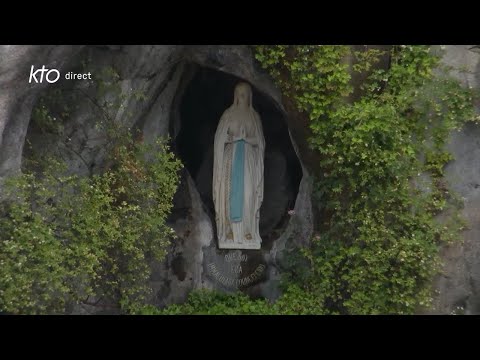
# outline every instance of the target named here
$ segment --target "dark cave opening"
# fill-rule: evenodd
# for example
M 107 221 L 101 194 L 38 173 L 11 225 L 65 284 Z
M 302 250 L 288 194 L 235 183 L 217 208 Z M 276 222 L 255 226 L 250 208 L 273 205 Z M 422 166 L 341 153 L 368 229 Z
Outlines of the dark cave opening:
M 233 91 L 236 84 L 244 80 L 234 76 L 220 71 L 193 65 L 190 69 L 194 73 L 189 79 L 178 103 L 179 109 L 178 114 L 179 130 L 177 136 L 171 135 L 174 139 L 174 147 L 194 181 L 204 204 L 211 218 L 214 219 L 214 206 L 212 196 L 213 153 L 214 137 L 221 115 L 233 103 Z M 261 117 L 266 145 L 264 167 L 264 198 L 260 212 L 260 232 L 264 242 L 269 243 L 279 236 L 281 231 L 288 222 L 288 210 L 293 209 L 302 176 L 301 166 L 291 142 L 286 121 L 283 115 L 270 98 L 253 87 L 253 106 Z

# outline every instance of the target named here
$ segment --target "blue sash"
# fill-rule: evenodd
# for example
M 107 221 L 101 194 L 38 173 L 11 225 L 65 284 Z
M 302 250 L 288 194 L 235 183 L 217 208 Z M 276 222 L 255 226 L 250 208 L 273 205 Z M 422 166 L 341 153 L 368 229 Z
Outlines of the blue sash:
M 231 172 L 230 202 L 230 220 L 233 222 L 241 222 L 243 217 L 244 197 L 244 174 L 245 152 L 245 140 L 238 140 L 235 144 L 234 155 Z

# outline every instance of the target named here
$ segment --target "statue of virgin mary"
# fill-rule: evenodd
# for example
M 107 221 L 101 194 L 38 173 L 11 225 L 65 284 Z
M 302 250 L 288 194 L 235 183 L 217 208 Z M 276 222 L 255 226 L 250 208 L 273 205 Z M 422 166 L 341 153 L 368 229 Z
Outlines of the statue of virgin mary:
M 263 201 L 264 183 L 264 157 L 265 143 L 260 116 L 252 107 L 252 91 L 249 84 L 242 82 L 235 87 L 233 104 L 223 113 L 216 131 L 214 143 L 213 194 L 216 216 L 217 232 L 219 243 L 219 248 L 228 249 L 260 249 L 262 241 L 259 232 L 260 207 Z

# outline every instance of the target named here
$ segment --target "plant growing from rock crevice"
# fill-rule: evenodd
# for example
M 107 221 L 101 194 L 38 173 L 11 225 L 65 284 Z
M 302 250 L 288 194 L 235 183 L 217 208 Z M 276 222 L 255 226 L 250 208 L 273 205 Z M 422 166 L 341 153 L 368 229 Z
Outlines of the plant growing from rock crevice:
M 93 112 L 92 116 L 98 116 L 99 131 L 105 138 L 106 157 L 104 171 L 90 172 L 88 176 L 80 176 L 72 173 L 58 151 L 30 154 L 33 158 L 26 158 L 22 175 L 8 179 L 5 185 L 6 199 L 0 205 L 0 312 L 30 314 L 46 313 L 62 313 L 73 304 L 97 302 L 102 299 L 125 312 L 130 312 L 144 305 L 150 294 L 150 262 L 164 259 L 169 242 L 174 236 L 174 232 L 166 223 L 178 182 L 178 171 L 181 165 L 170 150 L 165 139 L 147 144 L 128 127 L 113 120 L 109 113 L 118 99 L 114 97 L 112 101 L 96 105 L 98 112 Z M 33 114 L 33 123 L 44 135 L 49 134 L 81 157 L 82 147 L 68 142 L 68 134 L 63 134 L 63 124 L 69 121 L 70 111 L 61 108 L 63 121 L 53 115 L 50 108 L 66 99 L 63 93 L 56 91 L 53 99 L 47 96 L 39 102 Z M 118 86 L 117 78 L 113 77 L 109 87 Z M 99 89 L 104 91 L 107 87 L 100 82 Z

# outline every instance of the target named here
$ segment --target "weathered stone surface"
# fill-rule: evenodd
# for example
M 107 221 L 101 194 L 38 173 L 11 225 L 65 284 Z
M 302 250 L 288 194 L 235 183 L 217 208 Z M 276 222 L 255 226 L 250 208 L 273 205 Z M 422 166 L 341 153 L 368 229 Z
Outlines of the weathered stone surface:
M 446 247 L 441 251 L 444 264 L 443 274 L 439 276 L 436 282 L 435 312 L 445 314 L 455 313 L 480 314 L 480 126 L 469 122 L 460 132 L 453 132 L 448 147 L 456 159 L 447 165 L 445 171 L 448 182 L 452 189 L 464 199 L 464 206 L 462 213 L 468 223 L 468 229 L 463 232 L 463 241 L 457 244 Z M 452 72 L 464 85 L 480 89 L 480 54 L 469 50 L 472 46 L 464 45 L 446 46 L 443 62 L 455 68 Z
M 87 55 L 95 69 L 113 65 L 119 72 L 124 106 L 118 109 L 114 116 L 115 120 L 142 129 L 147 142 L 158 136 L 172 135 L 174 142 L 182 130 L 180 108 L 183 95 L 196 70 L 192 64 L 229 74 L 251 83 L 254 89 L 268 98 L 281 114 L 285 115 L 279 91 L 268 76 L 256 66 L 247 46 L 210 45 L 180 46 L 130 46 L 107 45 L 103 46 L 0 46 L 0 182 L 7 175 L 20 170 L 24 142 L 34 104 L 48 84 L 27 84 L 31 65 L 67 70 Z M 207 160 L 193 179 L 188 171 L 184 172 L 170 222 L 178 235 L 166 260 L 161 264 L 155 264 L 151 282 L 156 294 L 151 302 L 161 306 L 171 303 L 183 301 L 190 290 L 204 287 L 232 291 L 246 285 L 249 293 L 275 299 L 279 294 L 278 286 L 285 250 L 294 245 L 306 244 L 314 230 L 311 198 L 312 180 L 300 155 L 303 175 L 294 203 L 294 213 L 288 217 L 285 226 L 266 248 L 258 252 L 218 250 L 216 243 L 214 223 L 208 206 L 203 199 L 209 197 L 209 185 L 198 180 L 198 176 L 205 178 L 210 166 Z M 456 158 L 446 168 L 447 178 L 451 185 L 465 200 L 464 215 L 469 222 L 469 229 L 463 233 L 464 242 L 443 249 L 444 273 L 436 279 L 435 313 L 450 313 L 457 311 L 473 314 L 480 313 L 480 131 L 479 125 L 469 124 L 460 132 L 452 134 L 449 147 Z M 83 160 L 71 155 L 70 162 L 71 170 L 81 174 L 88 173 L 90 167 L 101 169 L 103 158 L 101 143 L 95 140 L 96 133 L 88 119 L 87 106 L 80 106 L 67 127 L 73 142 L 86 144 L 81 153 Z M 470 46 L 447 46 L 444 62 L 467 71 L 452 72 L 466 85 L 480 89 L 480 53 L 469 50 Z M 286 198 L 280 196 L 264 207 L 269 210 L 263 214 L 269 229 L 281 219 Z M 291 168 L 284 166 L 284 154 L 274 151 L 270 153 L 273 172 L 291 174 Z M 269 186 L 265 191 L 281 192 L 286 183 L 280 175 L 278 180 L 265 178 Z M 92 313 L 96 310 L 87 305 L 82 309 L 76 309 L 76 313 Z M 219 278 L 220 273 L 235 280 L 233 286 L 228 285 L 229 279 Z M 135 96 L 135 90 L 141 90 L 145 100 L 141 101 Z M 256 275 L 242 281 L 255 272 L 259 265 L 266 266 Z M 290 131 L 300 133 L 291 127 L 293 120 L 289 119 Z
M 41 84 L 29 83 L 31 66 L 36 64 L 36 68 L 44 65 L 49 68 L 63 69 L 65 63 L 81 50 L 83 46 L 43 46 L 37 45 L 33 46 L 21 45 L 1 45 L 0 50 L 0 184 L 5 176 L 20 170 L 23 145 L 28 126 L 31 111 L 37 95 L 49 84 L 45 82 Z
M 278 255 L 282 250 L 273 246 L 282 234 L 273 239 L 273 243 L 259 251 L 239 250 L 218 250 L 213 214 L 208 200 L 211 196 L 211 178 L 213 154 L 210 146 L 201 143 L 211 135 L 206 126 L 192 131 L 182 120 L 178 108 L 182 102 L 178 100 L 174 100 L 172 132 L 173 137 L 181 136 L 184 131 L 198 133 L 196 149 L 205 149 L 202 163 L 191 170 L 195 172 L 195 182 L 187 171 L 183 186 L 187 185 L 190 201 L 179 198 L 174 210 L 180 214 L 173 226 L 180 238 L 174 246 L 162 271 L 157 272 L 159 280 L 157 284 L 159 291 L 165 292 L 165 288 L 162 284 L 168 283 L 169 291 L 167 297 L 157 296 L 154 302 L 159 305 L 167 303 L 183 301 L 190 290 L 197 288 L 213 288 L 228 292 L 240 289 L 256 289 L 257 294 L 273 298 L 278 296 L 278 273 L 276 261 Z M 207 46 L 186 49 L 185 56 L 188 60 L 202 66 L 228 73 L 248 81 L 277 108 L 279 118 L 265 121 L 280 121 L 284 113 L 280 101 L 280 95 L 269 79 L 254 66 L 248 48 L 223 46 Z M 285 213 L 291 197 L 295 200 L 295 195 L 288 196 L 293 189 L 287 188 L 288 174 L 287 160 L 283 154 L 274 148 L 269 151 L 267 143 L 266 167 L 273 173 L 266 176 L 266 183 L 271 187 L 264 191 L 275 193 L 277 198 L 269 197 L 270 203 L 266 203 L 266 211 L 271 210 L 262 229 L 267 232 L 278 224 Z M 308 241 L 313 222 L 311 217 L 306 217 L 290 226 L 290 233 L 294 227 L 298 233 L 297 241 Z M 311 188 L 307 186 L 300 186 L 299 196 L 302 200 L 296 204 L 296 208 L 299 214 L 311 212 L 310 196 Z M 187 87 L 184 82 L 190 82 L 194 78 L 191 67 L 187 67 L 179 86 L 176 97 L 181 97 Z M 204 121 L 201 115 L 195 117 L 194 121 Z M 311 222 L 306 227 L 304 221 Z M 305 229 L 296 229 L 300 225 Z
M 216 288 L 225 291 L 252 288 L 260 295 L 275 297 L 279 295 L 277 259 L 287 241 L 305 243 L 310 237 L 312 225 L 310 197 L 311 189 L 304 177 L 295 202 L 296 190 L 289 179 L 292 166 L 291 156 L 296 157 L 293 150 L 289 153 L 282 150 L 290 137 L 286 125 L 278 126 L 285 115 L 279 91 L 268 76 L 256 66 L 248 46 L 128 46 L 107 45 L 103 46 L 0 46 L 0 179 L 9 174 L 20 170 L 24 141 L 29 125 L 32 109 L 39 96 L 47 89 L 48 84 L 28 85 L 28 78 L 31 65 L 60 69 L 62 73 L 79 68 L 82 60 L 88 60 L 93 82 L 102 69 L 113 66 L 119 74 L 122 104 L 110 116 L 117 122 L 141 129 L 145 140 L 150 141 L 159 136 L 171 136 L 174 146 L 183 126 L 180 109 L 184 92 L 198 68 L 207 68 L 236 77 L 232 81 L 247 80 L 264 99 L 261 106 L 266 106 L 268 135 L 272 139 L 282 138 L 281 142 L 267 151 L 266 169 L 268 173 L 265 180 L 267 199 L 263 213 L 265 219 L 262 231 L 269 233 L 286 219 L 285 227 L 289 236 L 272 233 L 266 247 L 260 251 L 219 250 L 212 215 L 199 192 L 209 192 L 198 184 L 185 168 L 175 200 L 175 208 L 168 221 L 179 236 L 172 244 L 167 260 L 159 264 L 153 264 L 152 284 L 154 291 L 152 303 L 162 306 L 184 300 L 190 290 L 200 288 Z M 68 160 L 71 172 L 85 175 L 94 171 L 101 171 L 104 164 L 104 148 L 91 116 L 92 105 L 85 101 L 77 104 L 64 128 L 71 144 L 79 150 L 77 154 L 72 154 L 62 148 L 56 139 L 45 138 L 31 130 L 28 135 L 34 151 L 56 146 Z M 74 84 L 60 81 L 55 86 L 80 88 L 99 103 L 114 95 L 107 93 L 101 98 L 83 82 Z M 73 309 L 71 313 L 94 313 L 105 309 L 84 305 Z M 290 218 L 284 212 L 295 203 L 296 214 Z M 142 92 L 142 101 L 137 95 Z M 275 245 L 279 240 L 283 245 Z
M 185 57 L 198 64 L 234 75 L 240 78 L 248 81 L 258 90 L 271 98 L 278 107 L 283 111 L 283 106 L 281 100 L 281 94 L 279 90 L 272 81 L 255 63 L 250 50 L 247 46 L 229 45 L 219 45 L 217 46 L 190 46 L 186 48 Z

